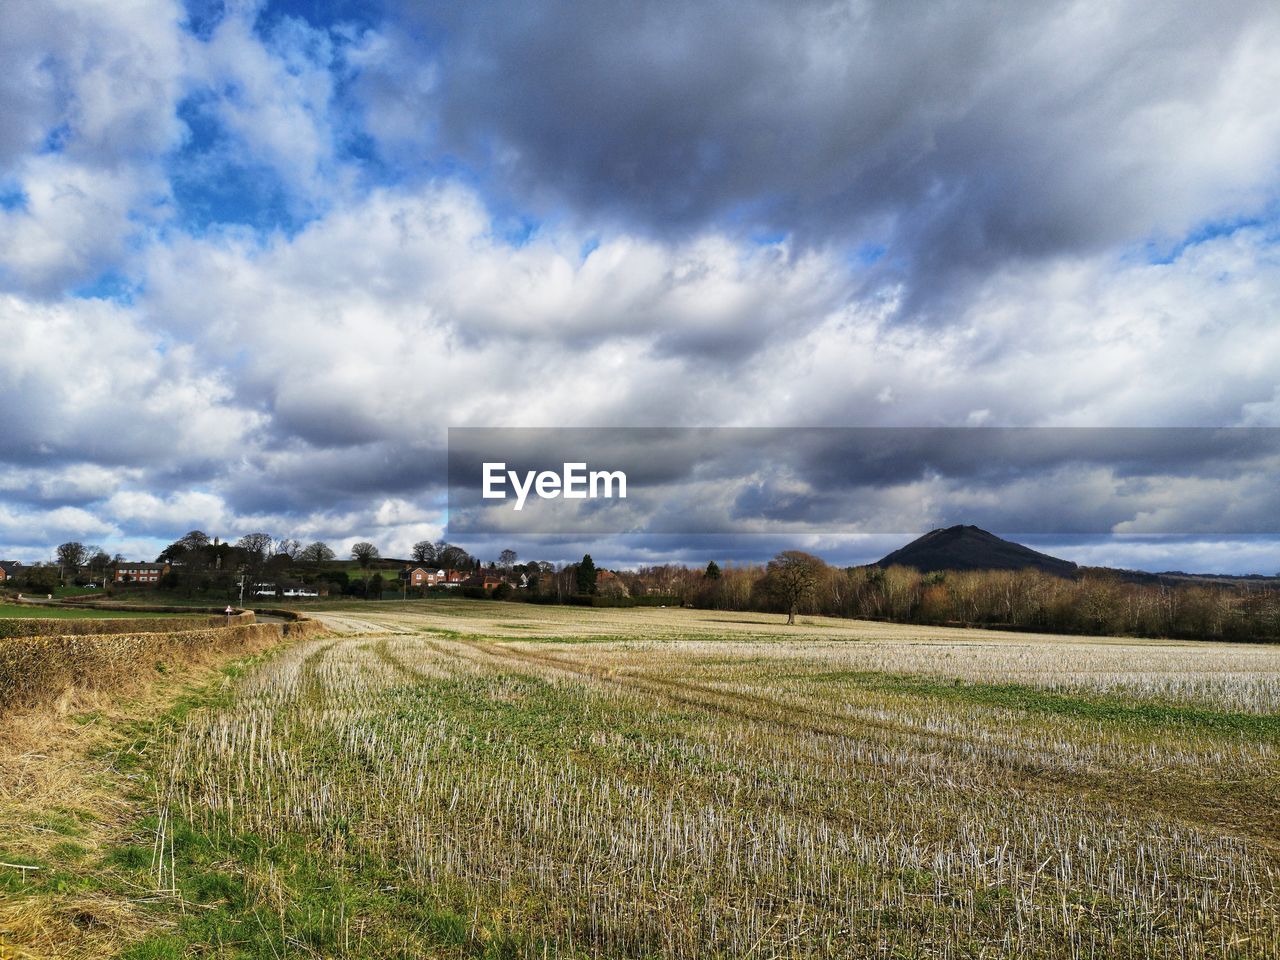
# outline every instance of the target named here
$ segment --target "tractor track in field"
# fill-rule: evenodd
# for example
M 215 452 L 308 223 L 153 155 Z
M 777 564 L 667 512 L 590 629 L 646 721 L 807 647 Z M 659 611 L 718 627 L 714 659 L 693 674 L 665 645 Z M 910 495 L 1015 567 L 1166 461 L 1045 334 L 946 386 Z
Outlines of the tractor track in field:
M 806 733 L 839 738 L 855 737 L 857 731 L 839 726 L 841 721 L 883 732 L 908 736 L 940 744 L 972 744 L 969 739 L 959 734 L 921 730 L 884 720 L 864 717 L 841 717 L 797 705 L 791 705 L 763 695 L 725 690 L 708 685 L 647 675 L 610 672 L 550 654 L 541 654 L 491 642 L 458 640 L 451 643 L 479 654 L 490 662 L 496 661 L 553 670 L 631 691 L 644 693 L 737 719 L 766 724 Z M 1018 768 L 1019 772 L 1049 772 L 1052 768 L 1028 765 Z M 446 651 L 433 643 L 442 653 Z
M 309 616 L 322 622 L 328 631 L 346 638 L 377 636 L 417 636 L 416 631 L 357 616 L 331 613 L 310 613 Z

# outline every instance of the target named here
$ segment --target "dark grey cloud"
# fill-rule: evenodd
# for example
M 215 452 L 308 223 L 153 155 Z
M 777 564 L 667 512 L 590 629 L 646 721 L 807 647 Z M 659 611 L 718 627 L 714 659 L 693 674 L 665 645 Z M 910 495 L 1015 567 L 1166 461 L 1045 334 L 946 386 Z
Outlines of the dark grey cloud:
M 419 102 L 420 126 L 432 130 L 433 146 L 489 168 L 494 186 L 540 212 L 566 205 L 594 223 L 612 221 L 669 235 L 713 226 L 792 233 L 803 241 L 886 246 L 881 269 L 910 275 L 913 295 L 955 276 L 977 275 L 1008 259 L 1092 251 L 1173 231 L 1268 193 L 1280 148 L 1280 83 L 1265 54 L 1276 39 L 1280 8 L 1264 0 L 1173 4 L 1049 2 L 1032 4 L 860 2 L 567 2 L 434 5 L 400 4 L 406 18 L 438 36 L 439 80 Z
M 256 456 L 228 470 L 218 488 L 230 506 L 240 514 L 281 514 L 303 516 L 320 511 L 365 508 L 378 497 L 399 496 L 426 501 L 444 496 L 446 453 L 441 447 L 403 442 L 378 442 L 354 447 L 322 448 L 296 444 L 286 450 Z
M 1280 457 L 1280 430 L 1266 428 L 1146 427 L 1109 427 L 873 428 L 805 429 L 785 432 L 799 472 L 811 484 L 830 489 L 871 484 L 901 483 L 924 479 L 933 474 L 987 484 L 1032 476 L 1063 466 L 1105 467 L 1118 478 L 1183 477 L 1234 479 L 1246 470 L 1262 468 Z M 766 445 L 776 446 L 775 431 L 761 431 Z

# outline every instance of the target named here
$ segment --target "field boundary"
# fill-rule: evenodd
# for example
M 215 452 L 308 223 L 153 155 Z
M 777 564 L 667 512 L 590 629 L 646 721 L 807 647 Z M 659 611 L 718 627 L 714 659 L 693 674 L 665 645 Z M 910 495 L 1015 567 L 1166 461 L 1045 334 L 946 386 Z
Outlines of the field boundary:
M 260 652 L 285 640 L 304 639 L 326 631 L 321 622 L 285 611 L 273 611 L 284 623 L 254 623 L 252 611 L 241 614 L 245 621 L 221 626 L 187 629 L 187 621 L 172 621 L 173 629 L 155 629 L 159 621 L 139 621 L 146 627 L 111 633 L 79 633 L 75 632 L 0 638 L 0 713 L 51 705 L 74 691 L 124 691 L 145 682 L 146 678 L 171 671 L 191 662 L 207 662 L 214 658 Z
M 209 629 L 222 627 L 247 625 L 256 622 L 253 611 L 243 611 L 232 615 L 200 615 L 166 621 L 150 617 L 131 617 L 84 619 L 0 617 L 0 639 L 10 639 L 46 636 L 72 636 L 162 632 L 154 629 L 157 623 L 175 623 L 186 629 Z

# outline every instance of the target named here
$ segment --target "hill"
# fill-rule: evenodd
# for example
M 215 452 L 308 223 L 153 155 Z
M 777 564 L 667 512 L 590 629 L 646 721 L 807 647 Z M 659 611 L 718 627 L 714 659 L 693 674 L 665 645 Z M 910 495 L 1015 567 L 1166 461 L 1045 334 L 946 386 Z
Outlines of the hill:
M 883 567 L 897 565 L 913 567 L 925 573 L 943 570 L 1001 570 L 1036 569 L 1062 577 L 1074 577 L 1078 569 L 1075 563 L 1035 551 L 1023 545 L 1003 539 L 972 525 L 935 529 L 882 558 L 876 565 Z

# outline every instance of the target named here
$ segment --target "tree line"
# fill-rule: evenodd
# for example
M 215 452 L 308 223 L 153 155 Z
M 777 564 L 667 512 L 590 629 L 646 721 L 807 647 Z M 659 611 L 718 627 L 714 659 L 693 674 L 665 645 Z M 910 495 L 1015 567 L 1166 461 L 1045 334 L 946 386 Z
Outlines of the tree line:
M 240 584 L 321 584 L 340 593 L 367 594 L 379 589 L 383 577 L 376 570 L 383 558 L 375 544 L 365 541 L 354 543 L 348 558 L 360 568 L 361 578 L 353 583 L 334 550 L 324 540 L 303 544 L 300 540 L 256 531 L 230 542 L 195 529 L 165 547 L 153 561 L 171 566 L 158 587 L 187 593 L 206 592 L 231 598 L 239 593 Z M 37 592 L 70 585 L 112 586 L 113 566 L 126 561 L 122 555 L 111 556 L 98 547 L 71 540 L 56 547 L 52 561 L 21 567 L 12 585 Z M 415 560 L 465 570 L 477 567 L 480 562 L 461 547 L 442 541 L 423 541 L 413 547 Z
M 833 566 L 808 553 L 785 550 L 767 563 L 694 568 L 680 564 L 647 565 L 631 570 L 598 569 L 589 554 L 577 563 L 521 562 L 510 548 L 486 565 L 458 545 L 423 540 L 413 546 L 411 562 L 425 567 L 501 573 L 498 587 L 487 592 L 469 587 L 464 594 L 550 603 L 658 604 L 785 614 L 790 622 L 799 614 L 1072 633 L 1250 641 L 1280 639 L 1280 590 L 1273 581 L 1194 582 L 1156 578 L 1135 580 L 1114 569 L 1085 568 L 1073 579 L 1029 569 L 922 573 L 906 566 Z M 184 592 L 234 595 L 242 582 L 325 584 L 328 593 L 381 597 L 388 585 L 378 566 L 387 566 L 373 542 L 354 543 L 348 554 L 362 574 L 353 581 L 328 544 L 253 533 L 227 543 L 196 530 L 168 545 L 156 559 L 173 565 L 160 587 Z M 100 549 L 73 542 L 58 546 L 54 563 L 25 568 L 19 583 L 36 590 L 52 589 L 55 584 L 105 577 L 113 559 Z M 410 596 L 396 573 L 394 591 Z
M 590 563 L 590 584 L 583 585 L 580 565 L 570 564 L 542 583 L 530 598 L 574 603 L 584 593 L 618 604 L 655 598 L 677 606 L 784 614 L 790 624 L 801 614 L 937 625 L 977 626 L 1056 633 L 1245 641 L 1280 641 L 1280 589 L 1274 581 L 1193 582 L 1152 577 L 1136 580 L 1117 570 L 1085 567 L 1076 578 L 1063 578 L 1032 569 L 930 572 L 902 566 L 833 566 L 806 552 L 784 551 L 766 563 L 722 567 L 713 561 L 701 569 L 679 564 L 653 565 L 627 570 L 597 572 Z
M 1179 580 L 1134 581 L 1119 571 L 1088 567 L 1071 580 L 1030 569 L 922 573 L 914 568 L 866 566 L 834 567 L 812 555 L 786 550 L 767 564 L 721 568 L 713 562 L 702 572 L 671 566 L 645 568 L 618 576 L 630 591 L 658 590 L 687 605 L 713 609 L 811 614 L 929 624 L 983 626 L 1045 632 L 1245 641 L 1280 640 L 1280 588 L 1272 582 L 1197 583 Z
M 190 596 L 200 594 L 237 599 L 244 583 L 246 599 L 259 587 L 317 587 L 326 593 L 380 598 L 386 591 L 407 595 L 399 573 L 404 560 L 384 557 L 378 547 L 370 541 L 355 542 L 343 558 L 325 541 L 304 542 L 295 538 L 254 531 L 230 542 L 194 529 L 163 548 L 153 562 L 170 566 L 156 587 Z M 57 546 L 53 561 L 25 566 L 9 585 L 41 592 L 69 585 L 115 586 L 112 567 L 126 559 L 119 554 L 112 557 L 97 547 L 74 541 Z M 471 574 L 484 570 L 500 572 L 503 577 L 531 584 L 556 572 L 553 564 L 543 561 L 520 563 L 516 550 L 504 549 L 496 561 L 484 563 L 461 546 L 442 540 L 423 540 L 414 544 L 409 557 L 413 565 Z M 351 563 L 360 569 L 354 579 L 347 570 Z

